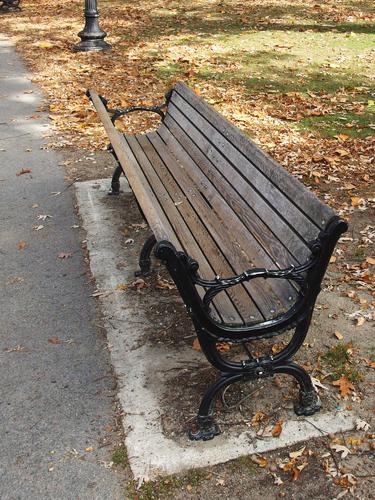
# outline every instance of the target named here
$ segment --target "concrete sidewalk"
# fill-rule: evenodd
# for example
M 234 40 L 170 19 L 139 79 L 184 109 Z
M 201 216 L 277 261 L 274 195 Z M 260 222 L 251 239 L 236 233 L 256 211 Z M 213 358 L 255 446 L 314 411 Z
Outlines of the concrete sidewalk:
M 77 226 L 72 190 L 64 181 L 64 174 L 58 163 L 61 159 L 52 151 L 43 149 L 48 128 L 48 116 L 36 110 L 41 104 L 41 95 L 27 77 L 25 68 L 9 42 L 0 36 L 0 350 L 0 499 L 71 499 L 75 498 L 110 499 L 125 498 L 120 475 L 106 467 L 111 458 L 111 443 L 115 437 L 111 429 L 114 425 L 114 401 L 116 389 L 104 338 L 99 327 L 93 291 L 82 255 L 81 242 L 85 235 Z M 22 169 L 31 171 L 18 176 Z

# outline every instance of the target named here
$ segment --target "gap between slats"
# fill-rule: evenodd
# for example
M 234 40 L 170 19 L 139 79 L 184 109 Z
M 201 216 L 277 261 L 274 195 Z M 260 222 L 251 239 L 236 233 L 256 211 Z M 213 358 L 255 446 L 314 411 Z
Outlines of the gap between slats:
M 201 97 L 196 95 L 189 87 L 182 82 L 178 82 L 175 86 L 172 98 L 178 95 L 197 113 L 207 120 L 220 134 L 224 134 L 221 129 L 225 128 L 224 133 L 227 140 L 242 155 L 253 163 L 255 168 L 264 175 L 279 189 L 279 187 L 274 180 L 275 174 L 280 174 L 278 179 L 283 193 L 306 217 L 320 229 L 324 229 L 332 216 L 334 216 L 332 209 L 323 203 L 297 179 L 284 169 L 272 158 L 266 154 L 249 138 L 213 108 L 208 105 Z
M 207 188 L 211 185 L 211 195 L 214 191 L 215 196 L 211 198 L 212 205 L 208 198 L 203 195 L 202 190 L 193 174 L 197 167 L 191 158 L 185 156 L 186 164 L 181 163 L 183 156 L 180 148 L 174 158 L 172 149 L 167 152 L 174 161 L 169 167 L 164 159 L 164 163 L 187 197 L 190 190 L 192 195 L 191 204 L 207 229 L 211 233 L 214 240 L 224 249 L 223 254 L 237 275 L 251 267 L 263 267 L 272 268 L 277 267 L 275 263 L 254 238 L 247 228 L 211 184 L 210 180 L 206 176 L 204 181 Z M 272 310 L 276 311 L 280 310 L 280 305 L 286 309 L 290 307 L 292 299 L 296 297 L 296 291 L 287 281 L 267 280 L 256 280 L 246 284 L 249 293 L 265 316 L 269 316 Z M 161 156 L 163 149 L 167 151 L 162 126 L 158 130 L 158 134 L 148 134 L 149 138 Z M 253 250 L 257 246 L 259 257 L 255 264 L 248 253 L 249 249 Z M 276 303 L 270 300 L 275 293 Z M 221 207 L 226 213 L 220 215 Z M 225 235 L 223 229 L 227 230 Z

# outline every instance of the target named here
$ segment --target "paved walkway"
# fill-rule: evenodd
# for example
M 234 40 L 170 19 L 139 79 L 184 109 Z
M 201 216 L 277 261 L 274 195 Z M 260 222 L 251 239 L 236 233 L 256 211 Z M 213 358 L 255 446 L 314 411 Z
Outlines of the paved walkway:
M 111 448 L 106 446 L 112 439 L 115 387 L 104 339 L 97 325 L 95 302 L 81 251 L 81 242 L 85 235 L 75 225 L 73 192 L 64 181 L 64 173 L 57 163 L 62 160 L 55 152 L 43 149 L 46 140 L 42 137 L 48 130 L 48 117 L 36 110 L 41 104 L 41 95 L 27 77 L 25 68 L 9 42 L 0 35 L 0 315 L 0 499 L 111 499 L 124 498 L 120 477 L 116 472 L 105 467 L 111 456 Z M 22 169 L 32 171 L 20 175 Z

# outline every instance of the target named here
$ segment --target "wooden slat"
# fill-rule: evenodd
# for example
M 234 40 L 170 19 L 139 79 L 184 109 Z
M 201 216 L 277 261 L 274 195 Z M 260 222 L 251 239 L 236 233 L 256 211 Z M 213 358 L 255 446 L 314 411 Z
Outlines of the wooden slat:
M 252 141 L 212 108 L 201 98 L 182 82 L 178 82 L 172 95 L 173 99 L 177 97 L 177 93 L 185 99 L 202 115 L 216 128 L 221 131 L 232 144 L 247 158 L 252 161 L 261 172 L 276 184 L 281 191 L 287 195 L 289 199 L 293 201 L 319 228 L 324 229 L 327 223 L 334 213 L 328 206 L 323 203 L 300 182 L 280 166 L 277 162 L 267 155 Z
M 196 259 L 199 263 L 202 274 L 208 277 L 208 279 L 213 279 L 218 270 L 212 268 L 209 263 L 204 254 L 196 242 L 193 234 L 181 215 L 179 202 L 184 201 L 179 194 L 173 199 L 171 197 L 167 189 L 158 176 L 144 150 L 140 145 L 136 137 L 126 136 L 126 139 L 144 174 L 145 182 L 151 184 L 158 204 L 168 216 L 169 221 L 181 242 L 183 250 L 190 249 L 190 256 Z M 216 297 L 215 303 L 224 321 L 231 322 L 243 322 L 233 305 L 224 292 Z M 260 321 L 259 313 L 255 318 Z
M 250 191 L 254 189 L 257 193 L 274 212 L 273 216 L 278 219 L 282 218 L 300 235 L 306 240 L 313 234 L 320 230 L 306 217 L 300 211 L 269 179 L 256 169 L 252 163 L 246 158 L 219 132 L 214 128 L 179 96 L 177 94 L 168 108 L 170 115 L 180 123 L 183 117 L 188 120 L 188 127 L 187 134 L 191 136 L 191 130 L 200 131 L 203 140 L 196 144 L 218 169 L 225 161 L 229 179 L 233 178 L 232 185 L 237 191 L 244 183 Z M 266 221 L 267 217 L 259 211 L 260 216 Z M 185 113 L 180 112 L 182 107 Z M 166 119 L 166 124 L 170 123 Z
M 168 240 L 179 250 L 181 250 L 181 244 L 177 239 L 171 226 L 167 218 L 161 209 L 159 204 L 143 173 L 134 157 L 123 136 L 115 129 L 101 100 L 95 91 L 90 90 L 89 92 L 93 103 L 106 131 L 113 148 L 121 165 L 125 172 L 130 185 L 155 236 L 158 241 L 164 240 Z
M 160 156 L 164 159 L 168 156 L 165 147 L 157 152 L 148 138 L 152 136 L 155 140 L 155 134 L 149 134 L 146 136 L 136 136 L 141 149 L 138 159 L 146 175 L 150 175 L 149 181 L 154 187 L 159 181 L 158 193 L 167 192 L 170 198 L 168 200 L 166 195 L 159 198 L 164 210 L 168 215 L 179 239 L 184 240 L 184 250 L 192 257 L 200 262 L 203 255 L 212 268 L 210 279 L 217 275 L 225 276 L 232 275 L 233 271 L 227 263 L 215 241 L 192 208 L 191 199 L 195 199 L 196 193 L 184 193 L 173 177 Z M 261 317 L 258 310 L 246 292 L 243 287 L 235 287 L 227 292 L 243 319 L 248 322 Z M 151 170 L 151 165 L 159 179 L 158 181 Z M 185 236 L 189 230 L 191 234 L 189 238 Z M 174 211 L 169 209 L 174 205 Z M 170 155 L 167 161 L 173 158 Z M 145 162 L 146 156 L 149 162 Z
M 188 167 L 185 172 L 193 181 L 215 207 L 219 215 L 223 212 L 222 216 L 225 224 L 226 205 L 232 209 L 231 218 L 236 217 L 243 223 L 244 227 L 241 232 L 248 242 L 247 247 L 251 244 L 252 235 L 271 257 L 275 267 L 284 268 L 304 262 L 310 254 L 310 250 L 292 230 L 285 224 L 277 222 L 271 209 L 266 205 L 262 211 L 268 210 L 270 219 L 265 224 L 259 217 L 256 209 L 258 203 L 265 205 L 265 201 L 254 193 L 255 199 L 247 196 L 243 198 L 220 172 L 216 169 L 195 144 L 191 137 L 187 135 L 177 123 L 167 119 L 168 127 L 164 124 L 158 128 L 158 132 L 176 158 L 180 158 Z M 280 238 L 288 242 L 288 247 L 281 243 Z M 245 191 L 244 196 L 248 194 L 246 187 L 240 192 Z M 232 236 L 237 237 L 234 231 Z
M 205 136 L 174 107 L 173 112 L 175 119 L 168 114 L 164 123 L 181 142 L 200 167 L 215 186 L 222 184 L 223 193 L 228 193 L 226 199 L 229 204 L 234 204 L 236 199 L 232 197 L 233 191 L 238 193 L 239 197 L 250 207 L 237 213 L 244 214 L 244 223 L 253 225 L 253 234 L 261 241 L 267 233 L 263 233 L 262 226 L 268 226 L 273 234 L 282 242 L 283 246 L 299 260 L 305 260 L 309 252 L 305 243 L 291 226 L 285 222 L 257 190 L 252 187 L 215 148 L 207 145 L 203 149 L 198 148 L 197 144 L 201 145 Z M 257 229 L 254 225 L 258 219 L 261 226 Z M 261 187 L 259 180 L 251 179 Z M 232 192 L 227 188 L 228 184 L 232 187 Z M 177 121 L 181 125 L 176 124 L 175 117 Z M 307 239 L 312 239 L 310 234 Z
M 191 158 L 185 157 L 185 164 L 180 149 L 176 149 L 169 151 L 159 135 L 154 132 L 146 135 L 162 159 L 165 166 L 181 189 L 207 230 L 202 233 L 203 237 L 207 239 L 206 231 L 210 234 L 224 256 L 231 266 L 234 274 L 238 274 L 251 267 L 258 267 L 275 268 L 275 264 L 269 256 L 254 238 L 229 206 L 214 188 L 206 177 L 204 181 L 206 189 L 210 189 L 209 202 L 190 175 L 194 169 L 194 163 Z M 274 316 L 285 310 L 290 306 L 291 298 L 295 297 L 295 289 L 288 282 L 277 280 L 266 280 L 261 279 L 245 284 L 250 296 L 265 317 Z M 248 296 L 244 305 L 245 311 L 248 307 Z M 210 254 L 205 252 L 206 256 L 210 259 Z M 152 159 L 153 165 L 156 160 Z M 176 157 L 172 155 L 175 151 Z

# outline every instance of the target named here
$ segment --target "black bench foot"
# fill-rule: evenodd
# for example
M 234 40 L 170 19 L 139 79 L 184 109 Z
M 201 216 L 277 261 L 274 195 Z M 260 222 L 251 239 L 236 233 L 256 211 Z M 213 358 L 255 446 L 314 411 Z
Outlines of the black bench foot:
M 320 399 L 318 395 L 315 390 L 313 390 L 306 392 L 300 389 L 299 397 L 299 401 L 294 405 L 294 409 L 295 413 L 299 416 L 309 416 L 314 414 L 320 410 L 322 406 Z
M 120 187 L 120 183 L 119 179 L 122 173 L 123 173 L 122 168 L 119 164 L 115 170 L 113 174 L 111 184 L 111 188 L 108 194 L 117 196 L 121 194 Z
M 140 270 L 135 272 L 135 276 L 147 276 L 151 274 L 151 270 L 150 269 L 151 265 L 151 261 L 150 256 L 153 248 L 157 242 L 155 236 L 151 235 L 145 242 L 142 248 L 140 255 L 139 262 Z
M 197 416 L 196 421 L 193 428 L 189 430 L 189 433 L 188 433 L 190 440 L 196 440 L 196 441 L 200 440 L 207 441 L 212 439 L 216 436 L 220 434 L 220 429 L 211 416 Z

